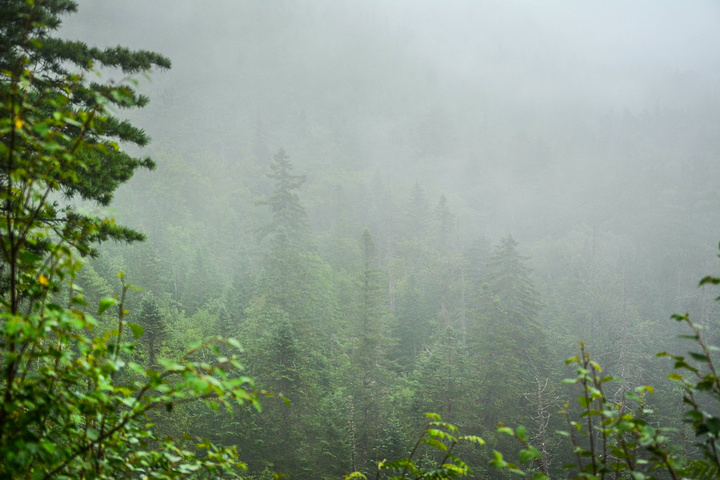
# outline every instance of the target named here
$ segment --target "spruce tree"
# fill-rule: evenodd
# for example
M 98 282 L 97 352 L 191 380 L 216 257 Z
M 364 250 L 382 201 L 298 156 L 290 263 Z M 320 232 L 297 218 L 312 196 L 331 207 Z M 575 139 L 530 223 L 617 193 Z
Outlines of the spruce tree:
M 486 280 L 493 294 L 499 299 L 505 319 L 509 323 L 526 328 L 531 327 L 535 323 L 541 304 L 540 297 L 530 278 L 531 269 L 524 262 L 529 258 L 519 254 L 517 250 L 518 243 L 513 239 L 511 234 L 501 240 L 488 264 L 488 273 Z
M 306 211 L 300 202 L 297 191 L 306 180 L 305 176 L 292 174 L 293 166 L 289 156 L 281 149 L 274 157 L 270 166 L 271 172 L 267 176 L 275 182 L 275 188 L 267 200 L 259 203 L 269 207 L 272 220 L 261 229 L 261 235 L 267 238 L 269 249 L 266 257 L 265 278 L 265 286 L 272 297 L 271 301 L 283 309 L 291 312 L 297 309 L 304 299 L 300 298 L 298 287 L 303 281 L 308 265 L 304 258 L 309 246 L 308 239 L 309 228 Z
M 256 295 L 246 310 L 247 318 L 241 328 L 242 337 L 248 339 L 245 344 L 258 383 L 268 390 L 283 394 L 290 400 L 290 404 L 271 404 L 254 420 L 262 427 L 263 461 L 272 463 L 277 471 L 309 476 L 311 462 L 321 445 L 322 432 L 319 426 L 322 419 L 313 407 L 322 399 L 320 379 L 324 374 L 329 311 L 328 300 L 332 295 L 325 267 L 317 256 L 312 240 L 306 213 L 297 192 L 305 181 L 305 176 L 294 174 L 290 157 L 281 149 L 272 159 L 270 177 L 274 182 L 274 189 L 268 199 L 258 204 L 269 207 L 270 221 L 260 230 L 266 247 L 264 265 Z
M 147 294 L 143 300 L 140 308 L 139 321 L 140 325 L 144 328 L 144 333 L 143 338 L 147 344 L 149 355 L 149 364 L 152 369 L 156 366 L 156 352 L 159 345 L 165 335 L 165 327 L 163 321 L 163 317 L 158 304 L 156 300 L 152 294 Z
M 356 428 L 355 456 L 358 466 L 372 471 L 372 449 L 378 447 L 377 440 L 381 433 L 380 412 L 385 404 L 389 387 L 390 363 L 388 359 L 389 346 L 384 320 L 387 313 L 387 290 L 383 289 L 382 276 L 377 266 L 377 254 L 371 233 L 366 229 L 363 233 L 361 239 L 363 262 L 360 278 L 360 299 L 358 312 L 358 321 L 355 331 L 357 340 L 352 357 L 352 370 L 351 391 L 354 401 L 354 424 Z
M 531 269 L 525 264 L 528 258 L 518 253 L 518 243 L 509 235 L 500 241 L 488 263 L 483 285 L 476 294 L 478 299 L 474 319 L 469 328 L 468 342 L 472 348 L 475 364 L 479 367 L 475 373 L 485 388 L 478 393 L 483 402 L 483 420 L 489 429 L 499 421 L 518 421 L 524 414 L 527 400 L 523 395 L 531 390 L 536 377 L 544 379 L 547 375 L 548 350 L 546 336 L 539 326 L 537 318 L 542 303 L 530 277 Z

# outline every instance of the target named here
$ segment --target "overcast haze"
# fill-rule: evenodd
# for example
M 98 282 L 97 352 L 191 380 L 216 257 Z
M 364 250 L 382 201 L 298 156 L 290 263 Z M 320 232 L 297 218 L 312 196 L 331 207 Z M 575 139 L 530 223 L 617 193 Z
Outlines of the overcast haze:
M 675 2 L 425 2 L 377 1 L 253 2 L 127 1 L 81 1 L 79 14 L 66 19 L 63 34 L 100 45 L 120 44 L 159 51 L 173 59 L 172 71 L 154 74 L 147 88 L 153 101 L 136 119 L 155 139 L 151 150 L 182 152 L 192 163 L 211 156 L 227 162 L 242 162 L 252 148 L 254 132 L 260 122 L 272 152 L 284 146 L 313 187 L 315 169 L 376 171 L 404 198 L 415 179 L 435 193 L 443 192 L 449 197 L 468 239 L 483 233 L 491 238 L 510 232 L 528 241 L 583 228 L 597 228 L 648 238 L 668 229 L 664 216 L 670 203 L 702 219 L 716 212 L 717 195 L 694 182 L 719 178 L 717 168 L 710 163 L 718 151 L 720 117 L 717 112 L 720 74 L 720 4 L 711 1 Z M 698 221 L 680 227 L 708 243 L 720 234 L 716 225 Z
M 495 434 L 498 422 L 527 425 L 533 433 L 564 428 L 564 418 L 542 420 L 578 394 L 557 384 L 571 373 L 564 361 L 583 340 L 607 373 L 624 379 L 607 387 L 607 398 L 621 399 L 631 386 L 655 385 L 650 421 L 667 424 L 690 450 L 679 387 L 667 384 L 668 365 L 655 360 L 658 350 L 686 352 L 670 314 L 685 311 L 708 331 L 709 343 L 720 341 L 716 290 L 696 287 L 700 278 L 717 271 L 720 207 L 720 1 L 219 1 L 79 0 L 79 14 L 68 17 L 60 34 L 101 46 L 121 45 L 160 52 L 172 59 L 173 69 L 138 79 L 151 104 L 127 115 L 154 138 L 145 152 L 159 165 L 155 172 L 140 171 L 115 193 L 117 220 L 148 235 L 143 245 L 103 244 L 100 257 L 82 268 L 77 282 L 98 298 L 116 291 L 118 271 L 153 294 L 163 315 L 158 355 L 173 356 L 197 340 L 221 335 L 239 338 L 245 348 L 243 363 L 260 388 L 288 394 L 291 408 L 269 398 L 260 416 L 243 411 L 233 419 L 197 416 L 193 406 L 180 406 L 179 420 L 163 419 L 174 432 L 200 430 L 224 445 L 237 445 L 253 472 L 277 470 L 305 478 L 338 478 L 355 469 L 374 473 L 376 458 L 398 458 L 413 442 L 425 412 L 434 411 L 487 440 L 490 448 L 472 457 L 478 478 L 494 478 L 485 470 L 493 451 L 517 451 L 510 437 Z M 562 464 L 572 463 L 572 445 L 548 438 L 542 444 L 559 478 Z M 132 294 L 127 307 L 135 322 L 142 297 Z M 138 359 L 154 349 L 140 344 Z

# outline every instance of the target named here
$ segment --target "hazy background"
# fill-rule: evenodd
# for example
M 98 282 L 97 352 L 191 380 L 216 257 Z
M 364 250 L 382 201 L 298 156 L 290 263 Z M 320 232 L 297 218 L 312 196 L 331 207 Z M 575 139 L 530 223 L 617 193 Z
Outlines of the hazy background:
M 153 75 L 149 90 L 152 102 L 137 119 L 154 138 L 153 146 L 195 156 L 216 156 L 227 162 L 241 162 L 261 121 L 272 151 L 283 145 L 304 173 L 317 168 L 376 169 L 390 182 L 406 191 L 405 179 L 415 180 L 447 193 L 461 213 L 462 230 L 472 235 L 513 233 L 523 240 L 552 235 L 583 225 L 668 231 L 661 221 L 666 208 L 684 206 L 689 214 L 717 204 L 717 198 L 695 198 L 703 182 L 715 177 L 720 124 L 717 112 L 720 65 L 720 5 L 716 2 L 558 2 L 242 1 L 81 1 L 79 15 L 68 17 L 62 33 L 100 45 L 120 44 L 162 52 L 173 60 L 172 71 Z M 708 238 L 719 237 L 719 229 L 709 226 Z
M 80 12 L 66 20 L 61 34 L 101 46 L 122 45 L 161 52 L 172 59 L 173 69 L 139 80 L 152 102 L 131 118 L 154 138 L 146 152 L 159 164 L 157 172 L 141 172 L 119 191 L 114 204 L 119 220 L 148 234 L 148 242 L 133 247 L 106 245 L 100 259 L 82 269 L 83 280 L 111 296 L 119 269 L 159 299 L 168 332 L 165 348 L 172 353 L 205 335 L 238 335 L 246 347 L 249 373 L 271 391 L 286 387 L 275 380 L 297 374 L 296 456 L 319 472 L 324 460 L 341 475 L 351 454 L 348 418 L 381 444 L 387 439 L 389 425 L 403 425 L 395 446 L 411 438 L 412 422 L 427 411 L 452 412 L 458 422 L 492 441 L 497 420 L 527 422 L 526 392 L 536 388 L 531 372 L 554 381 L 567 375 L 562 362 L 586 339 L 595 358 L 632 385 L 655 384 L 658 416 L 679 427 L 681 401 L 666 383 L 667 369 L 654 358 L 657 351 L 678 348 L 671 313 L 688 311 L 717 338 L 716 291 L 696 288 L 699 278 L 717 271 L 716 256 L 720 227 L 720 5 L 714 1 L 523 1 L 194 1 L 80 0 Z M 306 181 L 298 193 L 312 226 L 299 263 L 272 277 L 278 251 L 257 233 L 273 219 L 264 202 L 274 189 L 266 174 L 273 156 L 282 146 Z M 256 417 L 240 417 L 245 426 L 187 415 L 187 425 L 228 436 L 221 441 L 241 444 L 256 468 L 293 458 L 275 430 L 288 413 L 279 406 Z M 367 268 L 359 238 L 367 227 L 378 249 L 375 331 L 362 322 L 360 277 Z M 280 315 L 271 300 L 273 281 L 294 274 L 289 293 L 299 304 Z M 379 338 L 372 375 L 357 371 L 366 359 L 356 345 L 370 334 Z M 506 290 L 496 284 L 499 261 L 510 250 L 519 267 Z M 298 344 L 297 364 L 271 357 L 281 347 L 285 327 Z M 348 411 L 348 394 L 364 405 L 365 418 Z M 369 462 L 379 447 L 368 443 L 356 452 Z M 453 226 L 439 222 L 443 194 Z M 520 304 L 532 313 L 511 318 L 506 313 Z M 305 456 L 305 438 L 315 439 L 314 453 Z M 570 448 L 557 447 L 557 467 Z

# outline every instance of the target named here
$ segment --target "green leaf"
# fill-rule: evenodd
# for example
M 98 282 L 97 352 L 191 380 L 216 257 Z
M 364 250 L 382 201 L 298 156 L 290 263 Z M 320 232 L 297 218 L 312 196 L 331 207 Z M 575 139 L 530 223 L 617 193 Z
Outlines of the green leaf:
M 493 459 L 491 463 L 494 467 L 500 469 L 506 467 L 508 464 L 504 461 L 503 456 L 501 453 L 496 450 L 493 450 Z
M 140 338 L 143 334 L 144 333 L 144 329 L 141 325 L 133 323 L 128 323 L 128 327 L 131 328 L 134 338 L 136 339 Z
M 459 438 L 459 440 L 466 440 L 475 443 L 479 445 L 485 445 L 486 442 L 480 437 L 479 436 L 471 435 L 467 435 Z
M 117 305 L 118 305 L 119 301 L 115 298 L 109 297 L 103 297 L 100 301 L 97 315 L 100 316 L 111 307 Z
M 499 427 L 498 427 L 496 431 L 499 433 L 504 433 L 511 436 L 514 436 L 514 432 L 512 428 L 506 427 L 501 427 L 503 426 Z
M 526 463 L 533 460 L 541 457 L 541 453 L 533 446 L 529 446 L 528 448 L 520 451 L 519 456 L 521 463 Z
M 709 359 L 706 355 L 693 352 L 688 352 L 689 354 L 694 360 L 699 361 L 705 363 L 709 363 Z
M 242 352 L 244 350 L 243 349 L 239 341 L 233 338 L 228 338 L 227 341 L 228 345 L 229 345 Z
M 575 356 L 568 358 L 565 360 L 565 364 L 578 363 L 580 362 L 580 357 L 578 356 Z

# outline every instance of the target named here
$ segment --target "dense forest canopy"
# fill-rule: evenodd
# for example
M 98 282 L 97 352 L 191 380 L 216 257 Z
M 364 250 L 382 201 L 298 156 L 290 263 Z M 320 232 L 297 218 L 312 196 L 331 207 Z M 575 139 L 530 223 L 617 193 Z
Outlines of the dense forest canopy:
M 56 35 L 97 45 L 96 81 L 110 86 L 96 113 L 133 124 L 133 137 L 119 135 L 120 156 L 77 156 L 77 186 L 57 192 L 57 205 L 107 232 L 84 238 L 51 275 L 32 265 L 28 292 L 53 287 L 37 298 L 24 291 L 8 303 L 14 316 L 27 301 L 38 309 L 77 293 L 99 319 L 83 325 L 83 345 L 105 337 L 110 363 L 88 366 L 88 378 L 103 378 L 105 365 L 115 365 L 109 381 L 119 396 L 129 384 L 147 408 L 125 412 L 116 397 L 99 397 L 97 419 L 79 407 L 86 431 L 99 427 L 87 450 L 99 448 L 107 422 L 139 422 L 114 445 L 116 456 L 96 451 L 106 464 L 77 464 L 82 475 L 167 475 L 239 474 L 244 478 L 341 478 L 351 472 L 418 478 L 505 478 L 526 463 L 526 475 L 623 477 L 628 471 L 709 478 L 717 473 L 717 417 L 703 412 L 720 393 L 706 346 L 719 339 L 715 292 L 697 288 L 698 280 L 717 268 L 713 258 L 720 233 L 720 135 L 720 6 L 714 2 L 571 2 L 219 1 L 208 4 L 188 0 L 143 2 L 80 0 L 77 14 L 64 15 Z M 673 366 L 654 357 L 663 350 L 692 375 L 693 366 L 673 356 L 693 347 L 675 337 L 689 327 L 694 339 L 703 331 L 696 358 L 713 374 L 698 384 L 665 378 Z M 446 468 L 434 452 L 411 447 L 420 432 L 452 445 L 461 460 Z M 117 468 L 127 438 L 158 454 Z M 596 424 L 569 427 L 577 436 L 569 440 L 553 432 L 569 429 L 559 411 Z M 119 44 L 135 49 L 114 63 L 98 53 Z M 85 147 L 93 154 L 114 132 L 92 132 Z M 60 253 L 32 242 L 26 247 L 37 260 Z M 2 134 L 4 141 L 23 126 L 10 114 Z M 67 93 L 84 81 L 56 73 Z M 145 53 L 152 61 L 134 70 L 127 62 Z M 215 338 L 237 338 L 244 350 L 234 358 L 236 342 L 213 344 Z M 414 463 L 391 463 L 377 471 L 378 462 L 410 456 Z M 2 100 L 9 111 L 18 93 L 10 87 Z M 184 383 L 166 379 L 163 370 L 183 372 Z M 453 445 L 453 425 L 469 436 Z M 7 85 L 22 84 L 23 75 L 7 74 Z M 26 153 L 56 148 L 40 142 Z M 10 162 L 0 178 L 16 178 Z M 140 420 L 154 424 L 145 439 Z M 8 216 L 3 235 L 16 231 Z M 69 330 L 56 335 L 71 343 Z M 78 63 L 84 76 L 96 73 Z M 39 181 L 52 183 L 53 170 Z

